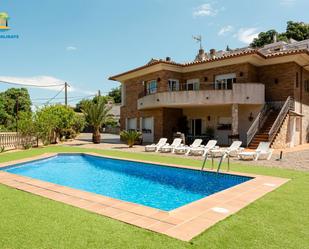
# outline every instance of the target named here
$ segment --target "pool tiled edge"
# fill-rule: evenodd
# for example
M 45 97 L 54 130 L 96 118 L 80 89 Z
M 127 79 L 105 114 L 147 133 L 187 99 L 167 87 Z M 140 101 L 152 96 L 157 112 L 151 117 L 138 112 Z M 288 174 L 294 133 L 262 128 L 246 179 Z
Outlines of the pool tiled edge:
M 120 200 L 59 185 L 1 171 L 0 172 L 0 183 L 20 190 L 28 192 L 60 202 L 80 208 L 143 228 L 170 236 L 184 241 L 188 241 L 213 225 L 231 215 L 268 193 L 286 183 L 289 179 L 259 175 L 247 174 L 236 172 L 229 172 L 230 174 L 254 177 L 253 179 L 186 205 L 168 212 Z M 38 156 L 9 162 L 0 164 L 0 168 L 50 157 L 57 155 L 59 153 L 49 153 Z M 93 153 L 76 153 L 108 158 L 126 160 L 138 162 L 149 163 L 149 161 L 132 160 L 128 159 L 111 157 Z M 158 163 L 153 164 L 197 170 L 193 167 L 168 164 Z

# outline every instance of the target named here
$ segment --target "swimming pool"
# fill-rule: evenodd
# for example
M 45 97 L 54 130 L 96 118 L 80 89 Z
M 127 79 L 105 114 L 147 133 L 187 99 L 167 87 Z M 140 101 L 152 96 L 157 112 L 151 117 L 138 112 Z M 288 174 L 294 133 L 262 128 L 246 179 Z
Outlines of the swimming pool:
M 16 165 L 11 166 L 2 170 L 15 174 L 29 177 L 73 188 L 90 192 L 159 209 L 169 211 L 231 187 L 242 183 L 252 179 L 251 177 L 200 171 L 131 161 L 107 158 L 81 154 L 59 154 L 59 155 L 49 158 Z

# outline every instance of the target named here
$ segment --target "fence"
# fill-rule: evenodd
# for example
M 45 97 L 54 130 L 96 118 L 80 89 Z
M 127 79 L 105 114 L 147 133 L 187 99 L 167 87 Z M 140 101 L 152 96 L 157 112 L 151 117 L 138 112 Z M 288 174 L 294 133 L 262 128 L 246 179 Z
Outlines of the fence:
M 3 132 L 5 133 L 0 133 L 0 149 L 14 149 L 19 148 L 28 144 L 37 145 L 37 141 L 35 137 L 23 137 L 19 134 L 15 132 Z

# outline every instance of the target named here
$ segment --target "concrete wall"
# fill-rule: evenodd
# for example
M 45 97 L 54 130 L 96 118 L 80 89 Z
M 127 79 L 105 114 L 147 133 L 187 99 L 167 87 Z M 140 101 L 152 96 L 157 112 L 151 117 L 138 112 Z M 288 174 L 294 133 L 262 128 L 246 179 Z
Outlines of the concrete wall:
M 264 104 L 265 98 L 264 91 L 265 93 L 264 85 L 260 83 L 235 83 L 232 90 L 218 90 L 182 91 L 164 92 L 148 95 L 138 100 L 138 109 L 142 110 L 143 109 L 163 107 L 175 107 L 200 106 L 231 104 L 235 103 L 238 104 Z

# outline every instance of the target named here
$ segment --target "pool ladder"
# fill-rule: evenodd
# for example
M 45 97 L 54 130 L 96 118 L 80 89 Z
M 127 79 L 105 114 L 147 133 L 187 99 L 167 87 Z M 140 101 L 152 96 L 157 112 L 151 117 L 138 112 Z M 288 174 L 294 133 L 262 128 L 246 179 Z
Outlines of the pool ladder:
M 228 161 L 228 172 L 230 169 L 230 158 L 229 153 L 223 153 L 225 154 L 221 156 L 217 169 L 217 173 L 219 173 L 222 164 L 224 159 L 227 157 Z M 205 165 L 208 158 L 208 152 L 205 156 L 201 169 L 201 171 L 204 171 Z M 215 169 L 214 168 L 214 158 L 215 157 L 211 156 L 212 161 L 212 165 L 211 170 Z

